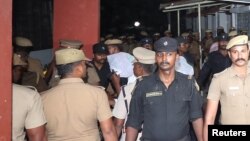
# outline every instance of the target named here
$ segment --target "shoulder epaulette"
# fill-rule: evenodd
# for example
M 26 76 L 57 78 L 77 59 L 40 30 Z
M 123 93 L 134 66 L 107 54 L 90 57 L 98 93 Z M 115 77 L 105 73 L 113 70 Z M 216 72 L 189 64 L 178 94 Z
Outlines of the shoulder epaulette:
M 215 78 L 225 73 L 228 69 L 226 69 L 222 71 L 213 75 L 214 78 L 215 76 Z

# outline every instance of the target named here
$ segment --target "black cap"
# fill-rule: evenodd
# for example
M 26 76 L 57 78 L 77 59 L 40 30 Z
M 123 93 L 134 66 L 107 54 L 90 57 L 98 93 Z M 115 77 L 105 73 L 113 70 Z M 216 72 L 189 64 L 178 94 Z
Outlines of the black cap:
M 226 33 L 222 33 L 222 34 L 218 36 L 218 40 L 221 41 L 228 41 L 229 39 L 228 35 Z
M 142 45 L 149 44 L 153 44 L 153 42 L 151 38 L 144 38 L 140 40 L 140 44 Z
M 163 37 L 161 38 L 154 43 L 155 51 L 164 52 L 170 52 L 177 51 L 177 48 L 178 44 L 176 40 L 176 39 L 168 37 Z
M 97 43 L 93 45 L 93 51 L 94 55 L 96 53 L 101 53 L 108 54 L 108 50 L 106 45 L 102 43 Z

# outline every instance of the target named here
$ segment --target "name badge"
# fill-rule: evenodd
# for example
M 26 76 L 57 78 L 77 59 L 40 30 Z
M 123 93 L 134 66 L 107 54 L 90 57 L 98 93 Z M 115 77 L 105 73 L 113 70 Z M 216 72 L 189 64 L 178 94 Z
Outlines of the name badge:
M 158 96 L 162 96 L 162 91 L 156 91 L 154 92 L 146 93 L 146 97 L 153 97 Z

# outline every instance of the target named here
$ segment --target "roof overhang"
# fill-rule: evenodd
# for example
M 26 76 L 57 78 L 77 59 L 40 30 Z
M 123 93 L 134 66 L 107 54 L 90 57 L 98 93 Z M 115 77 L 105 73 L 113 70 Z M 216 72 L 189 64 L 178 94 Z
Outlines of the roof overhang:
M 222 5 L 229 4 L 250 4 L 250 1 L 248 0 L 236 0 L 238 1 L 232 0 L 183 0 L 175 2 L 170 2 L 162 4 L 160 4 L 160 10 L 162 10 L 164 12 L 168 12 L 182 10 L 193 9 L 198 7 L 198 4 L 201 8 L 205 7 L 209 7 Z

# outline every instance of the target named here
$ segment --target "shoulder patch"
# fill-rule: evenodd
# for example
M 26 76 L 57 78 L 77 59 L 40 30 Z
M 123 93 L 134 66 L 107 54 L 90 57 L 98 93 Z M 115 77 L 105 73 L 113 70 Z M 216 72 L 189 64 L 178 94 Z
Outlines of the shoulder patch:
M 216 78 L 221 75 L 227 72 L 228 69 L 226 69 L 222 71 L 213 75 L 214 78 Z

